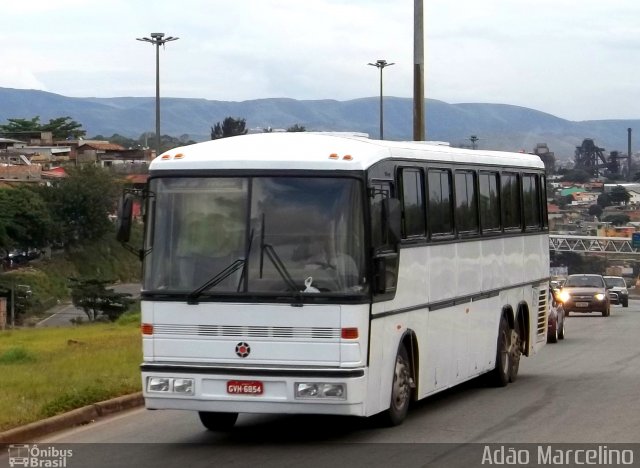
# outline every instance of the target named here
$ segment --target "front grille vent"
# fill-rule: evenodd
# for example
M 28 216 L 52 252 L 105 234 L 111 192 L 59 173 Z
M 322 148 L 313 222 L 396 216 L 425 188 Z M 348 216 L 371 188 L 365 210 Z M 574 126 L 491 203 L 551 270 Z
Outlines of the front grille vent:
M 268 338 L 288 338 L 311 339 L 333 339 L 340 338 L 341 334 L 341 329 L 337 328 L 321 327 L 280 327 L 258 326 L 211 325 L 189 325 L 167 324 L 156 324 L 153 329 L 155 334 L 160 335 L 184 335 L 218 337 L 227 337 Z

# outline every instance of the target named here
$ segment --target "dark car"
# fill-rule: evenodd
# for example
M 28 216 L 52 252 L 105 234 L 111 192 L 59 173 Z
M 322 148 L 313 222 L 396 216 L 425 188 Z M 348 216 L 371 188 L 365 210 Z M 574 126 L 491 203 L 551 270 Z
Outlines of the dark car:
M 615 276 L 604 276 L 604 278 L 607 288 L 609 291 L 609 297 L 612 304 L 620 304 L 624 307 L 628 307 L 629 293 L 627 287 L 626 282 L 623 277 Z
M 575 274 L 568 277 L 559 294 L 559 297 L 563 304 L 565 315 L 569 316 L 571 312 L 589 313 L 592 312 L 601 312 L 603 317 L 608 317 L 610 314 L 610 301 L 608 292 L 605 281 L 602 275 L 592 274 Z
M 555 343 L 560 339 L 565 339 L 565 314 L 562 303 L 555 298 L 554 290 L 550 288 L 548 297 L 549 305 L 547 341 L 549 343 Z

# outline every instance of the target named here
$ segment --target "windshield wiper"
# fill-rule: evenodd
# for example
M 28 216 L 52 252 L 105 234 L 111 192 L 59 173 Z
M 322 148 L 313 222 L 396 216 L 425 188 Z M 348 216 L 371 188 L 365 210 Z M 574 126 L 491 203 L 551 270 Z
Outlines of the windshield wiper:
M 198 304 L 198 299 L 204 292 L 213 287 L 214 287 L 223 281 L 245 265 L 246 261 L 245 259 L 237 259 L 201 286 L 187 295 L 187 304 Z
M 286 268 L 286 267 L 272 245 L 268 244 L 262 244 L 261 248 L 263 252 L 267 254 L 267 256 L 271 261 L 279 274 L 290 289 L 294 292 L 300 292 L 297 287 L 293 279 Z

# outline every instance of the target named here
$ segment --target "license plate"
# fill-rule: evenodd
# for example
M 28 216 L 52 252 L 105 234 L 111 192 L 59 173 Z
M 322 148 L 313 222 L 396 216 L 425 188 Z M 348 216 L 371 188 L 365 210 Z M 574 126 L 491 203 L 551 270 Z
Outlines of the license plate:
M 254 395 L 261 395 L 263 392 L 263 382 L 259 381 L 245 381 L 233 380 L 227 382 L 227 393 L 231 394 Z
M 587 302 L 576 302 L 576 307 L 588 307 L 589 305 L 589 303 Z

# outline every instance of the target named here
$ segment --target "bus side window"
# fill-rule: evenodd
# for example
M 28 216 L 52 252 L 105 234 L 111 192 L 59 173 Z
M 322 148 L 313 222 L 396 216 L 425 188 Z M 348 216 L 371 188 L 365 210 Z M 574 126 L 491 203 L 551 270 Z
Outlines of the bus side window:
M 449 236 L 453 235 L 453 200 L 451 191 L 452 187 L 451 178 L 451 173 L 449 170 L 431 169 L 428 172 L 428 220 L 430 233 L 433 238 Z
M 539 180 L 535 174 L 524 174 L 522 177 L 522 198 L 524 210 L 524 214 L 525 228 L 528 230 L 539 230 L 541 226 L 541 218 Z
M 521 221 L 520 201 L 519 174 L 510 172 L 505 172 L 501 174 L 501 194 L 503 214 L 503 225 L 505 230 L 513 230 L 520 229 L 522 224 Z
M 388 212 L 389 205 L 397 204 L 397 200 L 392 199 L 392 186 L 390 181 L 373 181 L 370 186 L 371 192 L 371 234 L 373 251 L 374 271 L 374 290 L 376 294 L 385 298 L 394 294 L 396 289 L 398 273 L 398 264 L 399 256 L 397 250 L 398 244 L 391 237 L 388 222 L 385 218 L 385 206 Z
M 371 208 L 371 227 L 372 245 L 375 252 L 394 250 L 394 246 L 390 242 L 388 238 L 388 232 L 385 225 L 383 205 L 383 201 L 392 198 L 392 189 L 391 182 L 381 181 L 376 181 L 371 184 L 372 193 Z
M 416 168 L 403 168 L 401 172 L 402 196 L 402 239 L 409 239 L 424 238 L 426 234 L 424 193 L 423 190 L 424 184 L 422 171 Z
M 475 171 L 455 171 L 455 204 L 456 220 L 455 218 L 457 232 L 461 235 L 466 236 L 478 234 L 479 228 L 477 202 L 477 194 L 475 180 Z
M 497 233 L 501 230 L 500 209 L 500 200 L 498 188 L 498 172 L 483 172 L 479 172 L 480 207 L 480 216 L 481 226 L 483 233 L 489 232 Z

